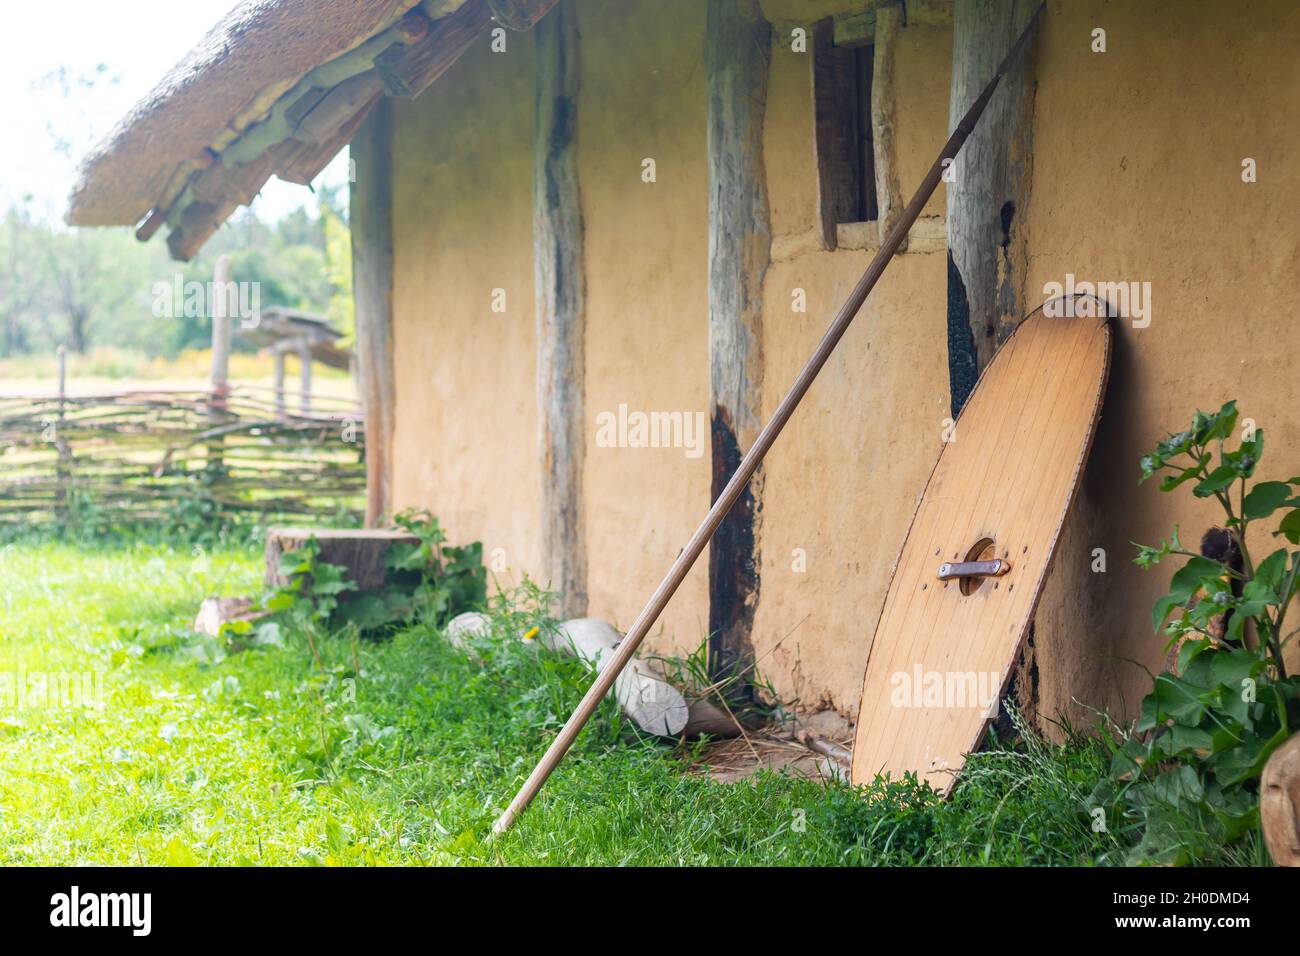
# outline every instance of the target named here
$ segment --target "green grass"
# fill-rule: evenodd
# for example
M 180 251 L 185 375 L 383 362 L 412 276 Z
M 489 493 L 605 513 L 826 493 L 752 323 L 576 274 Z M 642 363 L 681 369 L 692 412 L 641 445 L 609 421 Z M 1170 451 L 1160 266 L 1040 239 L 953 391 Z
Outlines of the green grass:
M 1064 749 L 1037 744 L 974 757 L 953 799 L 946 802 L 908 782 L 877 785 L 869 801 L 848 788 L 766 773 L 740 784 L 722 784 L 690 771 L 691 749 L 638 738 L 607 703 L 515 830 L 496 841 L 487 838 L 491 823 L 582 693 L 590 676 L 583 665 L 514 641 L 485 641 L 479 661 L 448 646 L 433 629 L 419 625 L 384 641 L 351 642 L 336 635 L 319 641 L 325 671 L 318 670 L 302 636 L 229 654 L 214 640 L 196 640 L 187 627 L 202 596 L 259 593 L 261 551 L 253 544 L 215 545 L 200 553 L 166 541 L 85 544 L 22 539 L 0 549 L 0 672 L 101 672 L 103 708 L 10 708 L 0 700 L 0 864 L 741 864 L 1087 864 L 1116 847 L 1113 836 L 1091 832 L 1083 804 L 1107 762 L 1100 746 L 1080 739 Z

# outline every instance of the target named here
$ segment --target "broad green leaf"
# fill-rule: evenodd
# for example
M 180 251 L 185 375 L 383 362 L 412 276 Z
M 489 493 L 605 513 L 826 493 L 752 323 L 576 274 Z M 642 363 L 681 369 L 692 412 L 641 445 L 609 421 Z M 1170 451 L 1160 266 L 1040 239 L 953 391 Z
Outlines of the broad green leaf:
M 1300 544 L 1300 508 L 1292 510 L 1285 515 L 1280 523 L 1278 532 L 1284 535 L 1292 544 Z
M 1290 487 L 1286 482 L 1270 481 L 1257 484 L 1245 497 L 1242 507 L 1244 516 L 1249 519 L 1260 519 L 1270 516 L 1290 495 Z
M 1240 477 L 1236 468 L 1229 464 L 1224 464 L 1211 471 L 1209 476 L 1195 486 L 1192 492 L 1198 497 L 1208 497 L 1218 491 L 1222 490 L 1230 485 Z

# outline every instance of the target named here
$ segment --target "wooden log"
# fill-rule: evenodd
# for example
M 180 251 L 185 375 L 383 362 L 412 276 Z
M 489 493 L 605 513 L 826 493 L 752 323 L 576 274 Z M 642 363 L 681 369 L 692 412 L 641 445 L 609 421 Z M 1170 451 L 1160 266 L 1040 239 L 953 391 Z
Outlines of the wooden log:
M 402 17 L 394 27 L 394 36 L 398 43 L 411 44 L 426 38 L 433 24 L 425 13 L 417 8 L 409 11 Z
M 177 261 L 189 261 L 201 247 L 220 227 L 237 206 L 232 203 L 217 203 L 195 202 L 185 207 L 180 216 L 179 225 L 168 234 L 167 243 L 170 256 Z
M 252 622 L 265 616 L 268 612 L 256 609 L 252 599 L 239 597 L 209 597 L 203 601 L 197 614 L 193 626 L 195 631 L 213 636 L 219 636 L 222 624 L 243 621 Z
M 1296 734 L 1281 744 L 1268 759 L 1262 773 L 1260 785 L 1260 819 L 1266 845 L 1275 865 L 1300 868 L 1300 734 Z
M 188 200 L 183 209 L 196 202 L 231 206 L 250 204 L 274 171 L 274 160 L 268 156 L 261 156 L 251 162 L 237 165 L 230 165 L 220 158 L 194 176 L 182 201 Z
M 643 731 L 663 736 L 677 736 L 686 727 L 689 716 L 689 709 L 681 693 L 668 682 L 651 662 L 633 658 L 618 676 L 612 691 L 621 708 Z M 555 633 L 542 632 L 538 637 L 552 650 L 572 654 L 594 665 L 598 672 L 611 661 L 624 636 L 602 619 L 580 618 L 563 622 Z
M 366 117 L 382 95 L 376 92 L 370 99 L 359 106 L 343 121 L 342 125 L 318 141 L 304 141 L 294 138 L 289 139 L 272 148 L 271 153 L 275 158 L 275 172 L 279 178 L 288 182 L 309 186 L 334 157 L 353 139 Z
M 273 588 L 283 586 L 289 580 L 280 573 L 280 559 L 283 554 L 301 550 L 313 536 L 319 545 L 318 560 L 343 567 L 349 580 L 361 591 L 381 590 L 386 582 L 385 561 L 390 547 L 397 542 L 418 544 L 418 538 L 406 532 L 386 529 L 316 529 L 304 527 L 276 527 L 268 530 L 265 548 L 265 583 Z
M 899 220 L 903 207 L 895 138 L 897 93 L 896 68 L 896 50 L 901 23 L 901 9 L 891 5 L 876 11 L 874 50 L 872 56 L 872 77 L 870 110 L 878 229 L 881 242 Z M 906 240 L 898 251 L 906 251 Z
M 621 710 L 644 731 L 661 736 L 676 736 L 689 732 L 692 709 L 681 692 L 665 679 L 659 668 L 653 662 L 635 659 L 622 671 L 610 692 L 618 702 Z M 623 636 L 607 622 L 593 618 L 579 618 L 565 621 L 552 630 L 543 629 L 535 636 L 539 642 L 552 651 L 578 657 L 595 667 L 598 672 L 612 659 Z M 490 631 L 491 621 L 487 615 L 477 612 L 465 612 L 450 621 L 445 632 L 448 641 L 462 650 L 471 650 L 473 639 L 485 637 Z M 726 725 L 718 710 L 709 704 L 698 710 L 702 717 L 725 730 Z
M 712 498 L 716 502 L 761 429 L 762 343 L 761 287 L 770 258 L 771 239 L 762 143 L 772 33 L 755 0 L 710 0 L 706 17 L 707 154 L 709 174 L 709 272 L 708 276 Z M 759 590 L 759 512 L 763 481 L 761 471 L 748 483 L 735 506 L 725 516 L 709 548 L 710 658 L 718 676 L 725 676 L 753 662 L 750 632 Z
M 374 527 L 391 508 L 391 447 L 395 401 L 392 344 L 393 241 L 392 228 L 392 123 L 390 102 L 382 99 L 368 116 L 352 142 L 351 155 L 357 171 L 350 186 L 350 230 L 352 249 L 358 382 L 364 410 L 367 476 L 366 525 Z
M 160 207 L 154 207 L 147 216 L 138 226 L 135 232 L 136 240 L 143 242 L 148 241 L 166 221 L 166 210 Z
M 373 69 L 349 79 L 326 93 L 310 111 L 297 120 L 294 129 L 294 138 L 304 142 L 326 143 L 333 139 L 339 130 L 344 128 L 361 112 L 368 109 L 383 92 L 383 87 L 378 74 Z
M 526 31 L 540 21 L 556 2 L 556 0 L 485 0 L 494 21 L 512 30 L 519 31 Z
M 582 487 L 586 440 L 584 428 L 585 336 L 583 229 L 577 162 L 578 48 L 575 9 L 564 3 L 538 28 L 535 50 L 536 78 L 534 164 L 534 247 L 540 454 L 542 465 L 541 551 L 551 590 L 557 592 L 561 614 L 570 618 L 585 614 L 587 605 L 587 557 Z
M 469 0 L 453 14 L 436 21 L 426 37 L 418 43 L 390 47 L 374 59 L 374 66 L 389 96 L 408 98 L 416 96 L 444 74 L 460 57 L 475 39 L 492 25 L 492 12 L 484 0 Z
M 188 261 L 239 206 L 250 204 L 274 171 L 275 157 L 268 154 L 241 165 L 227 166 L 224 161 L 213 163 L 197 174 L 167 215 L 167 220 L 174 225 L 167 242 L 172 259 Z
M 1031 37 L 1023 61 L 1015 64 L 990 101 L 983 120 L 951 167 L 955 178 L 947 184 L 948 290 L 948 332 L 951 409 L 955 417 L 996 348 L 1032 308 L 1025 304 L 1024 286 L 1026 270 L 1025 238 L 1022 227 L 1031 179 L 1031 143 L 1035 38 Z M 1034 14 L 1040 0 L 955 0 L 949 125 L 953 127 L 977 96 L 999 57 Z

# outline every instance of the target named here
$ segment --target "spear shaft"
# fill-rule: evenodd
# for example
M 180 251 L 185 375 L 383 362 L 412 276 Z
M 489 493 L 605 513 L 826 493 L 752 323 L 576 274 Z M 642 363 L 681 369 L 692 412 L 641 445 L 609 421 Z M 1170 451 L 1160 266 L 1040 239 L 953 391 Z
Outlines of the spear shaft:
M 947 162 L 952 160 L 969 137 L 1001 80 L 1019 56 L 1046 4 L 1040 5 L 986 86 L 955 128 L 942 151 L 823 336 L 818 345 L 722 491 L 645 606 L 619 646 L 511 802 L 493 825 L 493 833 L 504 833 L 532 801 L 615 682 L 737 500 L 857 314 L 943 177 Z

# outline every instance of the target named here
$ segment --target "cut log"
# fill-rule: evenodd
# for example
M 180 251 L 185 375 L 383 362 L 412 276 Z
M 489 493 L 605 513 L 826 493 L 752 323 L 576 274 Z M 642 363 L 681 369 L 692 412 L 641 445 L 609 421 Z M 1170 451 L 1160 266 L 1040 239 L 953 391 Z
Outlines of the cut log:
M 417 43 L 393 46 L 375 58 L 374 65 L 388 94 L 395 97 L 411 98 L 422 92 L 450 68 L 481 33 L 488 29 L 492 21 L 492 12 L 483 0 L 470 0 L 454 13 L 435 22 L 425 38 Z
M 1292 736 L 1277 748 L 1266 763 L 1261 778 L 1260 817 L 1266 845 L 1275 865 L 1300 868 L 1300 733 Z
M 302 549 L 313 536 L 319 545 L 319 561 L 343 567 L 349 580 L 361 591 L 381 590 L 386 580 L 386 558 L 390 547 L 397 542 L 417 544 L 419 539 L 404 531 L 373 529 L 322 529 L 283 527 L 268 530 L 265 551 L 266 566 L 265 579 L 267 586 L 280 587 L 287 583 L 287 578 L 280 574 L 280 558 L 282 554 Z
M 681 693 L 664 679 L 656 667 L 649 662 L 634 658 L 616 680 L 613 690 L 622 710 L 644 731 L 665 736 L 676 736 L 684 730 L 689 714 L 687 705 Z M 556 633 L 543 633 L 540 639 L 553 650 L 570 653 L 595 665 L 597 672 L 607 665 L 624 636 L 604 620 L 593 618 L 579 618 L 563 622 Z
M 620 675 L 613 688 L 613 694 L 623 712 L 645 732 L 663 736 L 676 736 L 691 732 L 690 723 L 696 705 L 688 705 L 681 692 L 667 681 L 652 662 L 634 659 Z M 593 618 L 579 618 L 566 621 L 553 630 L 543 630 L 536 638 L 549 650 L 578 657 L 596 667 L 598 671 L 605 666 L 624 636 L 605 621 Z M 447 641 L 459 649 L 470 651 L 472 640 L 487 635 L 491 626 L 490 617 L 478 612 L 466 612 L 452 619 L 445 630 Z M 709 732 L 722 736 L 736 733 L 735 724 L 722 711 L 703 701 L 697 716 L 707 727 L 693 732 Z
M 179 225 L 168 234 L 167 244 L 171 257 L 178 261 L 189 261 L 199 249 L 237 208 L 234 203 L 223 203 L 193 202 L 181 212 Z
M 252 598 L 234 597 L 210 597 L 203 601 L 197 614 L 193 626 L 196 631 L 213 636 L 219 636 L 221 627 L 225 623 L 241 621 L 253 621 L 265 616 L 268 612 L 255 608 Z
M 490 632 L 491 620 L 488 615 L 480 612 L 465 612 L 458 615 L 448 622 L 445 632 L 445 636 L 448 642 L 458 649 L 467 652 L 471 650 L 471 643 L 474 639 L 484 637 Z
M 345 81 L 327 93 L 303 116 L 295 123 L 294 138 L 306 142 L 327 143 L 360 112 L 372 105 L 374 100 L 384 92 L 377 72 L 371 70 Z

